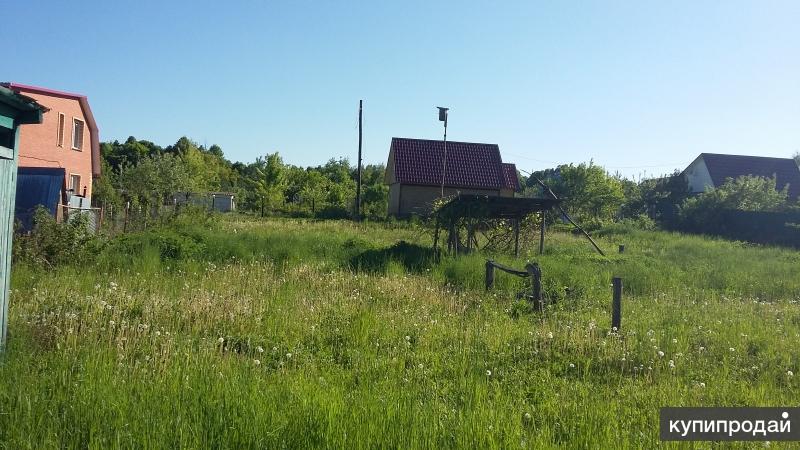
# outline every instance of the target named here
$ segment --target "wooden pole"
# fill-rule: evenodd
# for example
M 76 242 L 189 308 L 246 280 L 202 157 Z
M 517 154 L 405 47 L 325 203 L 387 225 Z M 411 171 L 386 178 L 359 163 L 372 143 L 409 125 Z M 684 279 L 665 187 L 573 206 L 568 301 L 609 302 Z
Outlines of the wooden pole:
M 435 223 L 435 228 L 433 246 L 433 250 L 437 250 L 439 238 L 440 226 L 440 222 L 438 216 Z
M 543 309 L 542 308 L 541 279 L 541 270 L 537 263 L 526 264 L 526 270 L 531 278 L 532 292 L 532 299 L 534 303 L 534 307 L 539 310 Z
M 612 281 L 612 291 L 613 295 L 612 306 L 612 330 L 618 331 L 621 327 L 621 308 L 622 288 L 623 286 L 622 279 L 618 277 L 614 277 Z
M 541 218 L 540 219 L 540 230 L 539 251 L 539 255 L 543 254 L 544 248 L 545 233 L 546 225 L 545 216 L 545 212 L 543 209 L 540 213 Z
M 558 209 L 567 220 L 576 228 L 589 240 L 596 250 L 599 253 L 603 256 L 605 256 L 604 252 L 600 249 L 596 242 L 592 239 L 590 235 L 572 219 L 560 205 L 558 205 Z M 536 180 L 538 184 L 542 187 L 544 192 L 551 196 L 552 199 L 558 200 L 558 198 L 552 190 L 545 184 L 541 180 L 537 178 Z
M 130 201 L 127 201 L 126 204 L 124 220 L 123 227 L 123 232 L 127 232 L 128 221 L 129 219 Z
M 519 258 L 519 231 L 520 227 L 519 222 L 519 218 L 515 218 L 517 219 L 514 219 L 514 229 L 515 251 L 515 257 Z
M 359 123 L 358 146 L 358 159 L 357 182 L 356 205 L 356 220 L 360 220 L 360 215 L 361 211 L 360 207 L 361 203 L 361 196 L 362 174 L 362 110 L 363 100 L 359 100 Z
M 490 290 L 494 284 L 494 264 L 492 260 L 487 260 L 485 267 L 485 286 L 486 290 Z

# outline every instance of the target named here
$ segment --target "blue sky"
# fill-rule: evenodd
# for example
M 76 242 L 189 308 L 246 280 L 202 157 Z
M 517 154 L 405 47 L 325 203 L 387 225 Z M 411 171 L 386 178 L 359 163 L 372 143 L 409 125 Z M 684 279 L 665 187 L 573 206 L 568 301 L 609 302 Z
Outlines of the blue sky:
M 219 144 L 231 160 L 251 161 L 265 153 L 279 151 L 288 163 L 312 166 L 341 155 L 355 160 L 357 145 L 357 104 L 363 98 L 365 163 L 385 162 L 391 137 L 441 138 L 435 105 L 451 107 L 448 139 L 499 143 L 504 160 L 528 170 L 590 160 L 632 177 L 685 167 L 700 151 L 789 157 L 800 148 L 800 1 L 564 2 L 371 1 L 367 2 L 252 1 L 28 1 L 6 3 L 0 41 L 6 44 L 0 79 L 88 94 L 103 140 L 124 139 L 131 135 L 166 146 L 185 134 L 201 144 Z

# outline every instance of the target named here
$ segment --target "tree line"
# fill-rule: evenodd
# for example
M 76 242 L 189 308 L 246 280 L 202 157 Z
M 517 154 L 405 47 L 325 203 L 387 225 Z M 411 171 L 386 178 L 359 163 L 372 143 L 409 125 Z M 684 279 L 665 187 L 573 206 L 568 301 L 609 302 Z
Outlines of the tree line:
M 357 167 L 352 166 L 347 158 L 332 159 L 320 166 L 304 168 L 285 163 L 278 152 L 259 157 L 252 163 L 232 162 L 225 158 L 222 148 L 216 144 L 206 147 L 182 136 L 174 145 L 162 147 L 149 141 L 130 137 L 126 140 L 101 143 L 102 169 L 103 176 L 95 182 L 94 201 L 103 206 L 113 205 L 119 207 L 128 202 L 134 205 L 149 208 L 171 203 L 174 194 L 182 192 L 229 192 L 235 194 L 238 209 L 258 213 L 262 215 L 280 213 L 336 218 L 350 217 L 353 213 L 355 204 Z M 362 168 L 362 213 L 368 217 L 381 217 L 386 215 L 389 188 L 383 184 L 385 166 L 369 164 Z
M 162 147 L 149 141 L 130 137 L 126 140 L 101 143 L 103 176 L 95 183 L 94 198 L 99 204 L 120 206 L 126 202 L 143 207 L 153 207 L 171 202 L 174 195 L 180 192 L 231 192 L 236 196 L 238 209 L 264 215 L 279 213 L 327 218 L 350 218 L 355 210 L 357 168 L 345 158 L 331 159 L 322 165 L 304 168 L 285 163 L 278 152 L 267 154 L 250 163 L 232 162 L 225 158 L 222 148 L 216 144 L 206 147 L 182 136 L 174 145 Z M 786 186 L 777 186 L 774 178 L 742 177 L 700 195 L 691 195 L 685 180 L 678 172 L 637 182 L 616 174 L 610 174 L 601 166 L 591 162 L 578 164 L 565 164 L 525 175 L 518 172 L 523 196 L 546 196 L 538 182 L 542 181 L 564 200 L 565 209 L 591 229 L 618 220 L 636 220 L 643 226 L 654 226 L 658 223 L 670 228 L 679 228 L 713 221 L 719 210 L 770 211 L 797 210 L 797 202 L 788 198 Z M 365 165 L 362 174 L 362 212 L 367 218 L 385 219 L 388 203 L 388 188 L 384 183 L 384 164 Z

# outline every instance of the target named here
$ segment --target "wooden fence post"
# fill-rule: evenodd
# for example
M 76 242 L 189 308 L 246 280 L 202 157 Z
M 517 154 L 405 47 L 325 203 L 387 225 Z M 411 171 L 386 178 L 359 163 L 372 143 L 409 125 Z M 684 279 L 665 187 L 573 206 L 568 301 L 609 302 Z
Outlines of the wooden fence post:
M 130 201 L 127 201 L 126 203 L 124 219 L 123 226 L 123 233 L 127 232 L 128 221 L 129 219 Z
M 515 253 L 515 257 L 519 257 L 519 240 L 520 222 L 519 218 L 515 218 L 517 219 L 514 219 L 514 229 Z
M 621 308 L 622 288 L 623 286 L 622 279 L 618 277 L 614 277 L 612 281 L 613 296 L 612 305 L 612 330 L 616 331 L 620 330 L 621 326 Z
M 485 286 L 486 290 L 490 290 L 494 284 L 494 264 L 492 260 L 487 260 L 485 267 Z
M 531 278 L 532 292 L 532 297 L 534 304 L 534 308 L 541 310 L 542 308 L 541 278 L 541 270 L 537 263 L 526 264 L 526 270 Z

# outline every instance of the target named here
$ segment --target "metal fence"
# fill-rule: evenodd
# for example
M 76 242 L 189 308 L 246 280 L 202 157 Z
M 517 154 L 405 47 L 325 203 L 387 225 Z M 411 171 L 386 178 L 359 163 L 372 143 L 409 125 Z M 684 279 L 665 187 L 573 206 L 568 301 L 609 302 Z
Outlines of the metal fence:
M 103 212 L 102 208 L 93 207 L 89 208 L 80 208 L 67 205 L 59 204 L 58 207 L 57 219 L 62 222 L 66 222 L 74 220 L 79 217 L 86 219 L 87 227 L 91 232 L 99 232 L 103 224 Z

